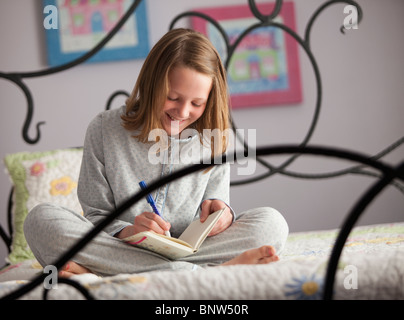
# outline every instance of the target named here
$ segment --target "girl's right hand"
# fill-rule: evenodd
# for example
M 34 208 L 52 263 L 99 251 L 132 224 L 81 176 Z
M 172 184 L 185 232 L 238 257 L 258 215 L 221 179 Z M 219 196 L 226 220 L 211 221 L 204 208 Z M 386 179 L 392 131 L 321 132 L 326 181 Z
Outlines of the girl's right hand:
M 160 234 L 164 234 L 165 231 L 169 231 L 171 227 L 170 223 L 169 223 L 165 221 L 158 215 L 152 212 L 143 212 L 143 213 L 135 217 L 134 222 L 134 229 L 135 233 L 137 233 L 145 231 L 153 231 Z
M 125 238 L 143 231 L 153 231 L 159 234 L 163 234 L 171 228 L 171 224 L 165 221 L 158 215 L 152 212 L 143 212 L 143 213 L 135 217 L 133 225 L 126 227 L 119 232 L 115 237 L 121 238 Z

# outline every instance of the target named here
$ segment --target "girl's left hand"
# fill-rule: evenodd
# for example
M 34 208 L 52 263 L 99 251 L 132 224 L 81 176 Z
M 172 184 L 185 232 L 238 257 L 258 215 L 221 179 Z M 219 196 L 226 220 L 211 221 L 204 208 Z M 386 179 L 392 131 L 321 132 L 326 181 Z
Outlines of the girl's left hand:
M 200 221 L 204 222 L 210 214 L 223 208 L 226 207 L 225 211 L 209 234 L 208 236 L 213 236 L 219 234 L 225 230 L 231 225 L 233 220 L 233 216 L 229 208 L 223 201 L 219 200 L 205 200 L 202 204 L 201 208 Z

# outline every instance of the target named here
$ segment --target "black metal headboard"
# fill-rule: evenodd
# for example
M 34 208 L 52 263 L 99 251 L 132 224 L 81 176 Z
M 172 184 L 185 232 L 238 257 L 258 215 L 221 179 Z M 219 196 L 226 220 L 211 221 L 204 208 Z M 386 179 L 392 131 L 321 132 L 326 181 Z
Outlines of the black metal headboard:
M 317 125 L 322 102 L 322 88 L 321 75 L 315 58 L 310 48 L 310 36 L 313 24 L 323 10 L 336 3 L 344 3 L 356 6 L 360 23 L 363 16 L 361 7 L 355 1 L 345 0 L 335 0 L 327 1 L 317 9 L 307 23 L 303 38 L 286 25 L 274 21 L 280 12 L 283 4 L 283 0 L 276 0 L 273 11 L 269 14 L 265 15 L 260 12 L 253 0 L 248 0 L 249 6 L 253 15 L 258 19 L 257 23 L 244 30 L 232 45 L 224 30 L 218 22 L 205 14 L 198 12 L 187 12 L 180 14 L 174 18 L 168 29 L 172 29 L 179 20 L 185 17 L 195 16 L 206 20 L 214 25 L 222 36 L 225 43 L 227 54 L 225 64 L 226 69 L 234 52 L 243 38 L 255 29 L 264 26 L 271 26 L 281 29 L 295 39 L 307 56 L 314 70 L 317 94 L 315 108 L 310 127 L 299 145 L 290 145 L 259 147 L 255 149 L 256 160 L 268 170 L 262 175 L 231 183 L 237 185 L 251 183 L 279 174 L 297 178 L 314 179 L 330 178 L 348 174 L 355 174 L 370 175 L 378 178 L 356 203 L 347 215 L 339 233 L 329 261 L 325 282 L 324 299 L 331 299 L 337 265 L 345 242 L 353 227 L 364 210 L 372 201 L 387 185 L 391 184 L 404 194 L 404 161 L 396 167 L 386 164 L 379 160 L 385 155 L 404 143 L 404 137 L 399 139 L 376 155 L 370 157 L 356 152 L 328 147 L 307 146 Z M 34 104 L 31 92 L 23 80 L 27 78 L 33 78 L 65 71 L 86 61 L 104 47 L 137 8 L 141 0 L 135 0 L 121 19 L 111 31 L 98 45 L 78 59 L 63 65 L 34 72 L 8 73 L 0 72 L 0 77 L 10 81 L 17 85 L 23 92 L 26 98 L 27 106 L 27 112 L 22 131 L 23 139 L 30 144 L 36 144 L 41 136 L 40 127 L 44 122 L 36 123 L 36 136 L 32 138 L 28 135 L 34 110 Z M 211 165 L 211 164 L 197 164 L 165 177 L 151 185 L 147 189 L 136 194 L 113 212 L 82 239 L 55 263 L 55 267 L 60 268 L 89 242 L 96 235 L 123 212 L 150 192 L 171 181 Z M 314 175 L 288 171 L 288 167 L 295 159 L 304 154 L 317 155 L 354 161 L 359 164 L 350 168 L 334 172 Z M 40 275 L 31 282 L 3 298 L 14 299 L 21 296 L 43 282 L 45 275 Z M 279 166 L 274 166 L 261 157 L 270 155 L 287 155 L 291 156 Z M 110 108 L 112 101 L 119 95 L 130 95 L 126 92 L 120 90 L 112 93 L 106 104 L 106 109 Z M 0 234 L 8 247 L 11 242 L 11 228 L 8 235 L 0 225 Z M 87 299 L 92 297 L 79 284 L 68 282 L 86 294 Z M 234 132 L 237 137 L 236 124 L 232 120 Z M 248 151 L 250 147 L 242 140 L 245 150 Z M 235 158 L 246 155 L 242 153 L 235 153 Z M 221 160 L 213 163 L 221 163 L 226 161 L 226 156 Z M 11 222 L 11 216 L 9 211 L 9 222 Z M 340 32 L 345 33 L 342 26 Z M 9 205 L 11 208 L 11 195 Z

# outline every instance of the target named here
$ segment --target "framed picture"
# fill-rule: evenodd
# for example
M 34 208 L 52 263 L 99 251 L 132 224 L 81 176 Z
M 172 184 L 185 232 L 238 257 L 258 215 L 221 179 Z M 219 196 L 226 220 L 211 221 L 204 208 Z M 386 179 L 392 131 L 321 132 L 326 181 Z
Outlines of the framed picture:
M 232 108 L 253 107 L 296 103 L 301 102 L 302 98 L 299 60 L 297 43 L 298 42 L 280 28 L 270 26 L 257 28 L 248 34 L 239 44 L 229 62 L 228 69 L 228 79 Z M 194 10 L 210 16 L 222 26 L 229 38 L 231 45 L 241 33 L 249 27 L 259 22 L 253 15 L 248 5 L 220 7 L 198 9 Z M 212 24 L 201 18 L 194 17 L 191 22 L 194 29 L 204 33 L 218 50 L 223 60 L 226 61 L 225 43 L 221 35 Z M 280 13 L 274 21 L 285 25 L 295 31 L 294 2 L 284 2 Z M 258 4 L 258 9 L 263 13 L 273 12 L 274 3 Z
M 108 33 L 116 24 L 124 14 L 133 1 L 131 0 L 43 0 L 44 8 L 51 4 L 57 13 L 57 20 L 56 28 L 45 28 L 46 38 L 48 65 L 53 66 L 60 65 L 71 61 L 83 55 L 97 45 Z M 96 54 L 85 62 L 97 62 L 123 60 L 143 58 L 149 53 L 149 47 L 148 30 L 146 12 L 146 1 L 142 1 L 138 6 L 134 13 L 114 37 Z

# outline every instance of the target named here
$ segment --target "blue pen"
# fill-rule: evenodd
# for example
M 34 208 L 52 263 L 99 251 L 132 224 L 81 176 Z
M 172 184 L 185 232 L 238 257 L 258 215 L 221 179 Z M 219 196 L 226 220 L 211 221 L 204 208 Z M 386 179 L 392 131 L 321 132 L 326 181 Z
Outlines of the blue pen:
M 154 201 L 153 197 L 149 194 L 147 194 L 147 202 L 149 203 L 153 210 L 153 212 L 161 217 L 161 215 L 158 210 Z M 148 187 L 147 186 L 145 182 L 146 181 L 140 181 L 139 184 L 142 190 L 144 190 Z M 170 233 L 169 231 L 165 231 L 165 235 L 169 237 L 171 237 Z

